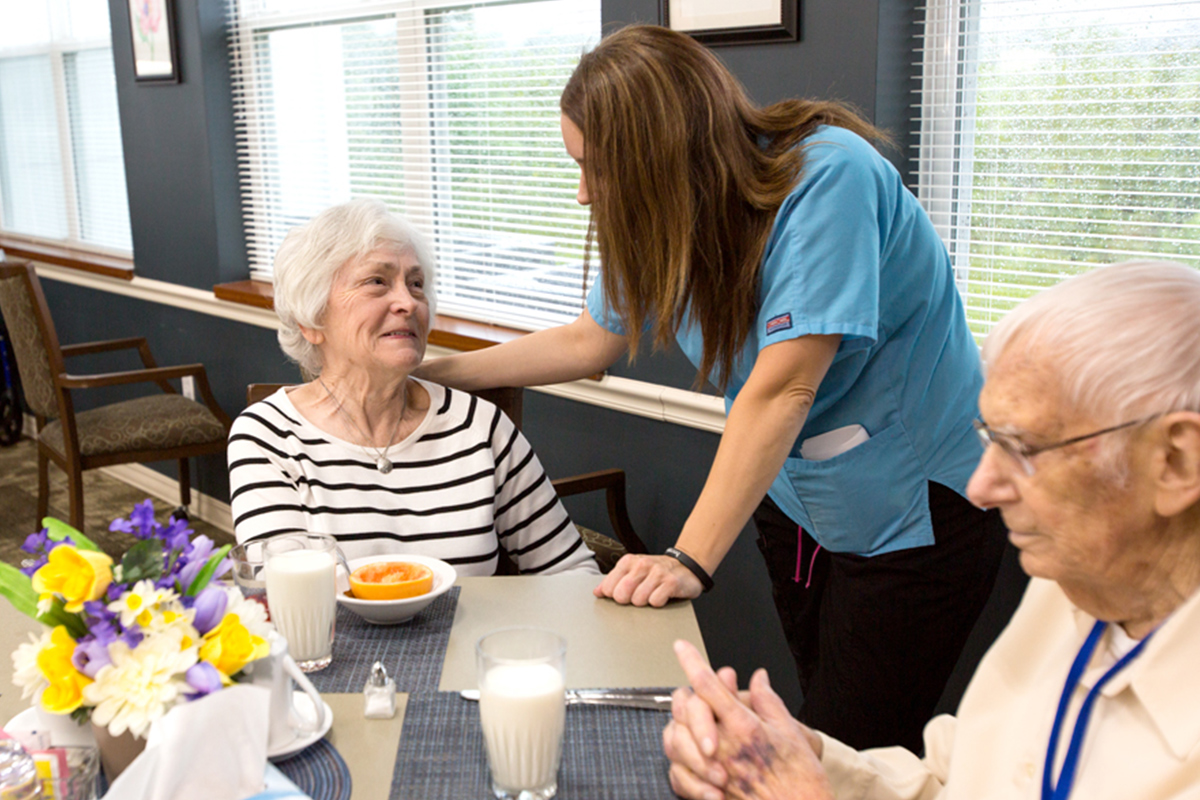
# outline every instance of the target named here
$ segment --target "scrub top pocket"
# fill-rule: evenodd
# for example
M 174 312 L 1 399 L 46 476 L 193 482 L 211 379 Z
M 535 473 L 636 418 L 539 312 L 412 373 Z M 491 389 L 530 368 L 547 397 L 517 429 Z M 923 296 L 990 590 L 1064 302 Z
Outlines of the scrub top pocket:
M 865 442 L 830 459 L 816 461 L 788 457 L 782 470 L 808 519 L 798 521 L 822 546 L 833 552 L 870 555 L 934 544 L 928 501 L 927 476 L 902 424 L 897 423 L 882 429 Z

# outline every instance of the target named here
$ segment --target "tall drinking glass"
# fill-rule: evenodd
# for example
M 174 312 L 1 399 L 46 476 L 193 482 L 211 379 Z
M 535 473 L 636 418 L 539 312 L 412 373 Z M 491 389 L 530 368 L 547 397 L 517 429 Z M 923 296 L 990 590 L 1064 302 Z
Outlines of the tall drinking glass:
M 258 602 L 267 607 L 265 579 L 265 541 L 257 540 L 235 545 L 229 552 L 227 556 L 231 564 L 230 574 L 234 583 L 245 598 Z
M 326 668 L 331 663 L 336 611 L 336 569 L 339 553 L 334 539 L 329 535 L 313 533 L 280 534 L 267 540 L 265 548 L 265 587 L 272 620 L 278 630 L 287 640 L 291 654 L 302 671 L 311 672 Z
M 563 638 L 549 631 L 533 628 L 508 628 L 483 636 L 476 645 L 480 702 L 479 707 L 494 795 L 502 800 L 546 800 L 556 793 L 565 717 L 565 659 L 566 643 Z

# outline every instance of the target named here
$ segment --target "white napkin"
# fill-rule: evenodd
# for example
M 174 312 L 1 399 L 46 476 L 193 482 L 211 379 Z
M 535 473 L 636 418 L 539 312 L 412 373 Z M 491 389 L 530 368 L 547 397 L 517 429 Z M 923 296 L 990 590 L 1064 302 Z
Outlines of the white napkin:
M 238 684 L 175 708 L 151 725 L 145 749 L 110 786 L 105 800 L 157 800 L 161 798 L 176 800 L 241 800 L 263 791 L 266 759 L 270 692 L 262 687 Z

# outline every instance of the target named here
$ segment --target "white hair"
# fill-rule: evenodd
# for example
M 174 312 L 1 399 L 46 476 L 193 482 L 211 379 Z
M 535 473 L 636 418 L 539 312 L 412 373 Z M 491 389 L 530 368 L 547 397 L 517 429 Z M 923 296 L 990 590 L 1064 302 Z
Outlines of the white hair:
M 983 362 L 994 365 L 1010 345 L 1049 354 L 1069 408 L 1115 424 L 1155 413 L 1186 409 L 1200 411 L 1200 271 L 1174 262 L 1134 261 L 1099 268 L 1061 283 L 1022 303 L 998 324 L 983 343 Z
M 285 354 L 311 375 L 318 375 L 322 370 L 321 352 L 303 336 L 300 327 L 321 330 L 336 275 L 343 266 L 381 247 L 390 245 L 413 253 L 423 270 L 431 320 L 436 312 L 436 264 L 433 250 L 425 236 L 404 218 L 389 211 L 382 201 L 372 199 L 358 199 L 326 209 L 304 225 L 290 231 L 277 251 L 274 262 L 274 309 L 282 324 L 277 338 Z

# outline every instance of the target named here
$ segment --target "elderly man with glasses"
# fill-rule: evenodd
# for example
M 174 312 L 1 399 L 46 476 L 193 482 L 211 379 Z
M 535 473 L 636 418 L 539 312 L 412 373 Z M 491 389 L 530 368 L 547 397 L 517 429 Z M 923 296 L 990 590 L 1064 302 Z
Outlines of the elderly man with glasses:
M 981 663 L 955 716 L 937 717 L 926 726 L 924 759 L 898 747 L 857 752 L 792 720 L 761 669 L 740 694 L 731 669 L 713 673 L 689 644 L 675 646 L 695 691 L 678 691 L 664 741 L 675 791 L 690 798 L 826 798 L 975 800 L 998 799 L 1200 798 L 1200 272 L 1177 264 L 1129 263 L 1096 270 L 1046 291 L 1009 314 L 989 336 L 982 353 L 988 367 L 977 428 L 989 446 L 967 489 L 977 506 L 999 508 L 1031 582 L 1017 614 Z

